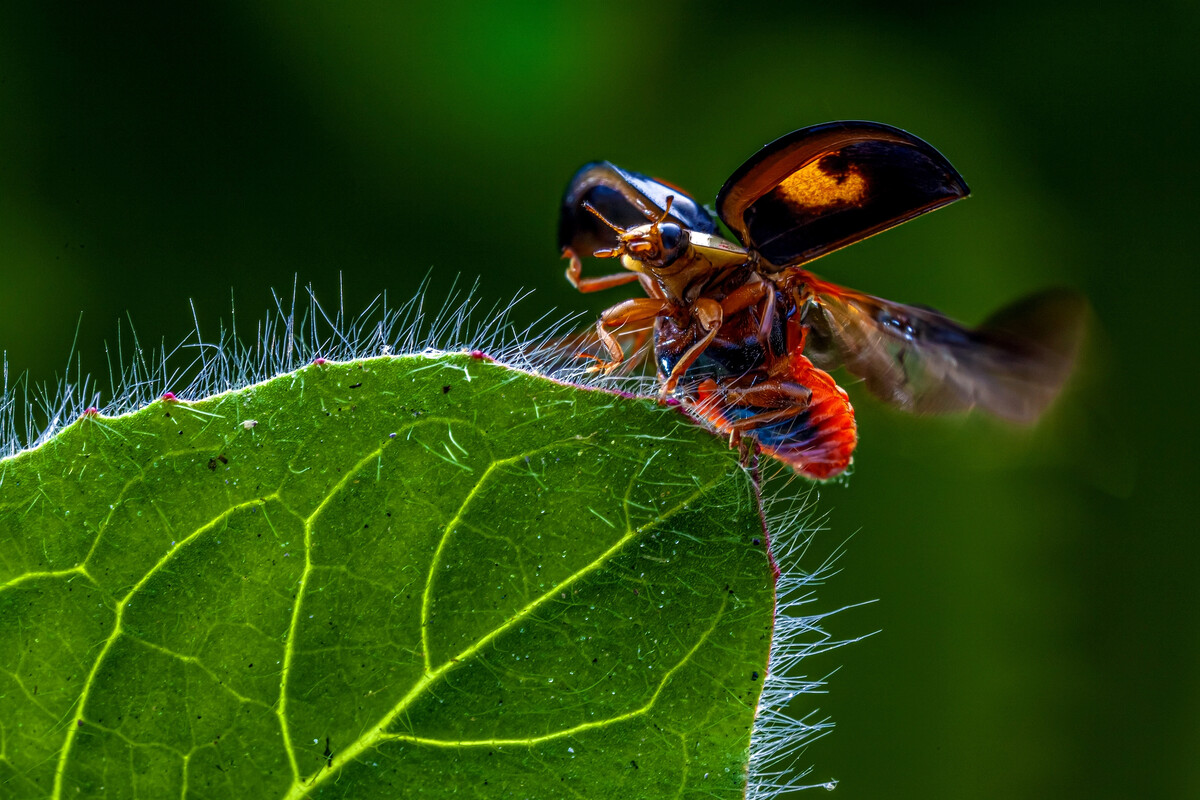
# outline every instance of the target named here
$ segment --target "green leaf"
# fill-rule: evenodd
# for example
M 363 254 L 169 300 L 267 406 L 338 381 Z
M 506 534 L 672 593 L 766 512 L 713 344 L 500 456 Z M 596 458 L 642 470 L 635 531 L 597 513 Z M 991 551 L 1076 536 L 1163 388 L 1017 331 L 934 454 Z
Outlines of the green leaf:
M 749 740 L 770 644 L 774 592 L 753 485 L 724 443 L 654 402 L 572 387 L 460 354 L 317 364 L 251 387 L 194 402 L 163 400 L 118 418 L 87 414 L 41 446 L 0 462 L 0 794 L 5 797 L 390 798 L 403 796 L 656 797 L 701 790 L 706 796 L 737 797 L 744 792 Z

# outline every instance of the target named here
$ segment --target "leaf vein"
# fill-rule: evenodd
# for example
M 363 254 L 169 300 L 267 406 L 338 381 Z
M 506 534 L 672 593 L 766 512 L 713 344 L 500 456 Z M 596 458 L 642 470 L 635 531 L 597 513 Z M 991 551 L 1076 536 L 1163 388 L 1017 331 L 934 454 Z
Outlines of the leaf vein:
M 63 794 L 64 779 L 67 763 L 77 732 L 81 726 L 88 701 L 101 665 L 122 632 L 122 623 L 125 610 L 136 593 L 174 557 L 184 547 L 203 533 L 211 529 L 237 511 L 256 505 L 261 505 L 274 498 L 274 494 L 261 498 L 257 498 L 232 506 L 197 528 L 174 546 L 157 562 L 144 575 L 116 605 L 112 632 L 103 643 L 82 686 L 76 705 L 76 711 L 73 722 L 68 724 L 65 738 L 56 767 L 51 800 L 60 800 Z
M 385 729 L 435 682 L 456 666 L 468 660 L 501 635 L 528 618 L 547 602 L 559 596 L 561 592 L 605 564 L 638 534 L 657 527 L 726 479 L 726 474 L 708 483 L 698 485 L 697 489 L 657 518 L 636 530 L 630 530 L 590 563 L 527 604 L 509 619 L 417 681 L 407 694 L 402 698 L 358 739 L 344 749 L 325 767 L 303 780 L 296 780 L 284 796 L 285 800 L 302 800 L 317 786 L 338 773 L 362 753 L 384 741 L 408 735 L 387 733 Z M 602 723 L 610 724 L 640 710 L 636 709 L 618 717 L 596 723 L 586 723 L 564 732 L 548 735 L 553 738 L 569 735 L 577 729 L 581 732 Z M 493 462 L 481 477 L 480 483 L 498 466 L 519 461 L 532 454 L 522 454 Z M 688 656 L 672 669 L 667 678 L 693 655 L 707 637 L 707 632 L 689 652 Z M 568 442 L 559 441 L 531 452 L 558 447 Z M 535 743 L 541 739 L 511 740 L 518 743 Z M 665 678 L 651 700 L 655 700 L 665 685 Z M 469 502 L 470 496 L 462 503 L 463 508 Z M 453 524 L 448 524 L 444 530 L 449 531 Z M 726 601 L 723 597 L 722 615 Z M 471 493 L 478 491 L 478 483 Z M 569 442 L 575 447 L 579 442 Z

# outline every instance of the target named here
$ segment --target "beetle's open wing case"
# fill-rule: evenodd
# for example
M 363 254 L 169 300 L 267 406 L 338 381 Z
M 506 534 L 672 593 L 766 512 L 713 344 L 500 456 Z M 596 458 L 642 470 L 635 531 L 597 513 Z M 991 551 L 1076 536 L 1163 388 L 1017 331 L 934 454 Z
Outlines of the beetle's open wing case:
M 834 122 L 801 129 L 770 143 L 744 163 L 725 184 L 717 198 L 717 213 L 746 246 L 758 251 L 765 261 L 778 268 L 802 264 L 964 197 L 970 192 L 965 182 L 950 163 L 928 143 L 895 127 L 869 122 Z

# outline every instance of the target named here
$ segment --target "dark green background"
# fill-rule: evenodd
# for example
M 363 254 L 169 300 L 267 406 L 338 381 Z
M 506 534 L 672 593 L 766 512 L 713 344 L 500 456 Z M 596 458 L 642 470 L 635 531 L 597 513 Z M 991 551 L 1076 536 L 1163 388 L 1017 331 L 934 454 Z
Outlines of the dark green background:
M 979 419 L 913 420 L 885 410 L 853 389 L 863 437 L 850 486 L 821 490 L 830 528 L 817 547 L 828 551 L 855 531 L 823 606 L 880 599 L 829 621 L 836 635 L 881 634 L 809 663 L 815 675 L 843 665 L 820 703 L 839 728 L 802 755 L 818 779 L 840 778 L 839 797 L 1180 797 L 1200 794 L 1200 609 L 1197 590 L 1194 312 L 1197 306 L 1195 94 L 1200 15 L 1189 2 L 1007 8 L 948 2 L 917 12 L 893 3 L 752 9 L 749 4 L 660 5 L 654 11 L 604 3 L 339 8 L 278 2 L 126 7 L 55 3 L 0 11 L 0 333 L 12 370 L 45 382 L 62 370 L 82 310 L 79 351 L 85 368 L 105 375 L 104 345 L 128 310 L 144 340 L 175 342 L 191 330 L 190 298 L 205 330 L 227 313 L 231 288 L 247 323 L 298 275 L 334 305 L 340 272 L 351 311 L 385 289 L 393 300 L 408 298 L 428 271 L 438 297 L 456 276 L 479 277 L 488 301 L 536 286 L 516 315 L 528 322 L 549 307 L 597 312 L 618 295 L 577 296 L 562 279 L 554 241 L 556 205 L 564 183 L 581 162 L 599 157 L 664 177 L 709 202 L 726 176 L 761 144 L 796 127 L 839 118 L 884 120 L 926 137 L 958 166 L 976 193 L 971 200 L 856 246 L 818 264 L 826 276 L 892 299 L 931 304 L 972 323 L 1017 294 L 1052 283 L 1078 286 L 1093 304 L 1094 323 L 1081 372 L 1044 424 L 1027 433 Z

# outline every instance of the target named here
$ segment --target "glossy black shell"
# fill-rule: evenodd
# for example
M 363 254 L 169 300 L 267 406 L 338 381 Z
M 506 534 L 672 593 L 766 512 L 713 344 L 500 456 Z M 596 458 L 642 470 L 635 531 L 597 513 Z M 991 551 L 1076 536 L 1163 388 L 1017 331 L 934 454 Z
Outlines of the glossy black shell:
M 587 164 L 578 171 L 569 183 L 562 200 L 559 219 L 558 242 L 560 249 L 569 247 L 582 257 L 589 256 L 597 250 L 614 247 L 618 241 L 616 233 L 582 205 L 587 202 L 613 224 L 624 229 L 647 224 L 663 212 L 669 195 L 674 198 L 668 218 L 685 229 L 708 234 L 716 234 L 716 223 L 698 202 L 683 192 L 646 176 L 625 170 L 608 162 L 599 161 Z

